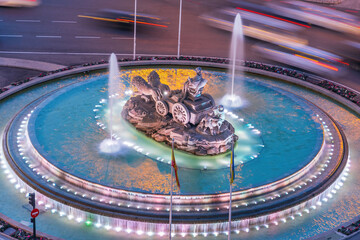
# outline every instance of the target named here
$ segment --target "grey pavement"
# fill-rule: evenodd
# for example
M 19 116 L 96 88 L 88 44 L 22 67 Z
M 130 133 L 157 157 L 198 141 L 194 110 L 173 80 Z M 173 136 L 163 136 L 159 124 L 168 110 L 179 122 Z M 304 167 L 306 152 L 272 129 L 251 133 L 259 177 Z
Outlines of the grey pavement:
M 0 65 L 0 88 L 10 85 L 11 83 L 21 81 L 31 77 L 38 76 L 41 72 L 41 71 L 26 69 L 11 67 L 1 67 Z
M 41 61 L 28 60 L 16 58 L 10 58 L 0 57 L 0 66 L 7 67 L 13 67 L 27 69 L 42 71 L 51 71 L 56 70 L 62 68 L 66 67 L 65 66 L 57 64 L 50 63 Z
M 10 58 L 0 57 L 0 88 L 6 86 L 10 85 L 11 83 L 16 82 L 23 80 L 27 78 L 37 76 L 40 72 L 44 72 L 56 70 L 65 67 L 64 65 L 56 64 L 51 63 L 42 61 L 30 60 L 23 59 L 17 58 Z

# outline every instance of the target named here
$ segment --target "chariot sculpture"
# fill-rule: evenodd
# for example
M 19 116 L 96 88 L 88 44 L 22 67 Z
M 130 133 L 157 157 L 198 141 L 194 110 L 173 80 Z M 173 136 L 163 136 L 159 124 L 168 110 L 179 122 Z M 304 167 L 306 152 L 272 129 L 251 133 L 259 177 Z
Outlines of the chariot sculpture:
M 137 76 L 132 79 L 132 84 L 137 90 L 134 95 L 127 103 L 124 108 L 122 115 L 126 119 L 138 129 L 149 135 L 155 140 L 170 143 L 171 138 L 175 138 L 175 146 L 180 149 L 199 155 L 204 155 L 208 154 L 212 155 L 221 153 L 230 149 L 232 141 L 236 141 L 237 137 L 234 133 L 234 129 L 230 123 L 225 120 L 222 106 L 216 106 L 215 102 L 212 96 L 203 92 L 205 86 L 208 81 L 202 77 L 201 68 L 195 68 L 196 74 L 194 78 L 188 78 L 184 84 L 182 89 L 171 90 L 168 85 L 162 84 L 158 75 L 154 70 L 149 74 L 147 82 L 143 77 Z

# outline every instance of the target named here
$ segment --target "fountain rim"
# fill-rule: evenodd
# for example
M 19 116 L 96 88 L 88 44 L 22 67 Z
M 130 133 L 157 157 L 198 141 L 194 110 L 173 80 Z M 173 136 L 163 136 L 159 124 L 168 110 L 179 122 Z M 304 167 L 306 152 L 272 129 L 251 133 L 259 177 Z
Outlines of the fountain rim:
M 329 90 L 323 88 L 313 83 L 302 80 L 292 77 L 260 69 L 243 66 L 240 66 L 245 72 L 262 76 L 262 75 L 306 88 L 311 91 L 319 93 L 324 96 L 328 97 L 343 105 L 345 107 L 353 111 L 360 116 L 360 106 L 359 106 L 352 102 Z M 102 63 L 97 65 L 75 67 L 69 70 L 57 72 L 46 76 L 39 76 L 28 82 L 11 88 L 7 91 L 0 94 L 0 101 L 27 88 L 50 81 L 67 77 L 89 73 L 91 71 L 106 71 L 110 63 Z M 152 66 L 156 65 L 161 66 L 167 66 L 171 65 L 178 66 L 196 67 L 199 66 L 216 69 L 227 70 L 228 63 L 223 63 L 211 62 L 204 60 L 194 61 L 196 60 L 182 60 L 133 60 L 121 62 L 118 61 L 119 67 L 132 67 L 136 66 L 141 67 Z M 327 81 L 344 87 L 360 95 L 360 92 L 347 86 L 341 84 L 328 79 L 322 79 Z M 198 57 L 196 58 L 217 59 L 214 57 L 206 57 L 190 56 L 193 58 Z M 273 66 L 283 68 L 282 66 L 270 65 Z M 223 60 L 229 60 L 226 58 L 219 58 Z M 253 62 L 259 64 L 263 64 L 260 62 Z
M 332 116 L 328 116 L 334 123 L 337 127 L 343 139 L 344 145 L 343 160 L 342 158 L 341 165 L 342 167 L 340 173 L 338 172 L 339 168 L 336 168 L 334 172 L 335 173 L 336 171 L 338 176 L 341 174 L 342 170 L 345 166 L 347 161 L 348 151 L 347 143 L 346 138 L 342 131 L 339 127 L 337 123 L 330 117 Z M 335 178 L 330 184 L 327 180 L 328 186 L 329 186 L 337 180 Z M 195 62 L 194 65 L 190 65 L 192 66 L 199 65 L 199 62 Z M 165 64 L 166 65 L 171 65 L 167 60 Z M 158 65 L 162 65 L 158 63 L 160 62 L 156 62 L 156 60 L 154 64 Z M 63 76 L 69 75 L 73 75 L 71 74 L 63 74 Z M 276 75 L 276 78 L 279 79 L 279 77 L 280 76 Z M 50 80 L 54 79 L 54 77 L 51 78 L 47 80 Z M 134 64 L 130 66 L 133 66 L 138 64 Z M 268 74 L 261 74 L 266 76 Z M 3 140 L 3 144 L 5 144 L 4 139 Z M 189 66 L 189 64 L 186 64 L 186 66 Z M 224 67 L 225 66 L 222 66 L 222 70 Z M 266 73 L 269 73 L 265 71 L 263 71 Z M 55 79 L 59 79 L 57 78 L 55 76 Z M 179 64 L 182 66 L 185 66 L 183 65 Z M 99 70 L 101 69 L 97 69 L 95 70 Z M 290 79 L 294 80 L 293 78 Z M 17 90 L 20 91 L 21 89 Z M 340 163 L 339 166 L 337 167 L 340 167 Z M 324 186 L 320 187 L 323 188 Z M 321 193 L 316 193 L 318 194 L 322 193 L 320 192 Z M 272 77 L 274 76 L 269 76 Z M 324 113 L 326 114 L 325 111 Z M 8 128 L 9 124 L 7 127 Z M 292 206 L 287 206 L 290 207 Z M 147 65 L 146 63 L 145 65 Z M 345 161 L 344 159 L 345 157 Z M 88 209 L 87 210 L 88 212 Z

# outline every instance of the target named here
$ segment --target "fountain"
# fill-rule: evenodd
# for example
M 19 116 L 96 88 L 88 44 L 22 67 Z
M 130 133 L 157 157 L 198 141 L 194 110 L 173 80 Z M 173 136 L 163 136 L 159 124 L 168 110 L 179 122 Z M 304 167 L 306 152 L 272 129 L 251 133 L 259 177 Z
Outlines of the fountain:
M 110 66 L 110 78 L 107 72 L 92 72 L 85 77 L 73 77 L 54 79 L 42 86 L 29 89 L 24 93 L 29 99 L 21 97 L 2 102 L 7 109 L 1 117 L 0 125 L 4 128 L 3 142 L 0 156 L 2 169 L 11 183 L 23 194 L 36 191 L 39 208 L 78 223 L 103 228 L 116 234 L 137 234 L 139 238 L 162 237 L 169 231 L 169 189 L 171 148 L 165 144 L 168 135 L 157 134 L 161 141 L 157 142 L 150 136 L 151 126 L 167 120 L 175 123 L 180 141 L 186 134 L 187 129 L 205 133 L 206 138 L 219 137 L 219 129 L 206 127 L 203 118 L 214 114 L 212 120 L 222 120 L 229 138 L 237 137 L 235 148 L 235 178 L 233 186 L 231 234 L 244 234 L 254 229 L 268 228 L 298 217 L 319 205 L 340 188 L 347 173 L 347 147 L 345 137 L 336 123 L 322 110 L 302 97 L 283 88 L 284 83 L 273 79 L 249 75 L 245 77 L 244 91 L 251 93 L 251 108 L 217 108 L 211 97 L 221 95 L 228 79 L 227 72 L 216 65 L 210 70 L 193 69 L 187 66 L 162 65 L 155 60 L 153 65 L 137 67 L 131 63 L 114 75 Z M 173 232 L 178 236 L 192 237 L 222 234 L 228 230 L 229 184 L 229 167 L 230 155 L 228 151 L 200 154 L 182 149 L 180 144 L 175 152 L 181 186 L 173 200 Z M 121 150 L 98 151 L 96 147 L 105 137 L 120 144 Z M 120 75 L 128 89 L 111 82 L 107 93 L 106 80 Z M 198 100 L 204 108 L 190 113 Z M 13 194 L 4 187 L 3 191 L 14 199 Z M 146 119 L 143 110 L 148 114 L 156 117 Z M 182 103 L 185 108 L 175 108 L 177 103 Z M 48 231 L 57 231 L 52 225 Z M 129 96 L 116 96 L 118 92 Z M 322 97 L 317 103 L 324 104 Z M 147 103 L 151 108 L 143 108 Z M 171 137 L 175 129 L 169 132 Z
M 108 127 L 110 135 L 110 138 L 108 138 L 104 140 L 100 143 L 100 151 L 104 152 L 105 153 L 115 153 L 119 151 L 121 146 L 119 142 L 113 137 L 113 121 L 114 113 L 113 115 L 114 107 L 114 102 L 117 96 L 119 96 L 120 89 L 119 70 L 117 59 L 115 54 L 113 53 L 112 53 L 109 60 L 109 68 L 108 91 L 108 104 L 109 108 Z
M 203 111 L 198 111 L 187 116 L 167 112 L 166 106 L 174 106 L 181 101 L 170 102 L 172 96 L 184 97 L 181 90 L 170 90 L 187 85 L 184 92 L 200 93 L 200 103 L 209 102 L 211 95 L 219 94 L 223 90 L 227 77 L 224 71 L 195 70 L 186 67 L 173 69 L 168 67 L 126 68 L 119 73 L 129 87 L 133 83 L 137 89 L 129 99 L 119 96 L 113 104 L 106 100 L 106 80 L 108 75 L 95 73 L 87 77 L 85 81 L 72 78 L 65 80 L 68 86 L 59 89 L 55 81 L 52 89 L 41 88 L 37 99 L 28 103 L 12 118 L 4 132 L 3 154 L 2 167 L 11 174 L 9 178 L 22 193 L 36 191 L 40 208 L 77 222 L 111 231 L 150 236 L 163 237 L 168 231 L 170 162 L 171 148 L 144 135 L 135 125 L 140 125 L 143 132 L 150 131 L 151 119 L 141 119 L 143 104 L 153 105 L 150 112 L 159 118 L 175 122 L 179 129 L 187 128 L 186 123 L 197 130 L 192 121 L 200 124 L 203 117 L 195 120 Z M 226 108 L 214 119 L 227 121 L 234 129 L 228 137 L 238 136 L 235 152 L 235 177 L 232 203 L 232 229 L 234 233 L 269 227 L 307 211 L 340 185 L 347 154 L 344 139 L 335 123 L 319 108 L 294 94 L 263 82 L 255 76 L 245 78 L 247 91 L 262 97 L 251 99 L 254 113 Z M 197 155 L 175 149 L 181 186 L 173 200 L 173 225 L 174 233 L 181 236 L 214 235 L 222 234 L 227 230 L 229 193 L 229 155 L 227 151 L 213 155 Z M 104 154 L 93 148 L 111 131 L 114 140 L 122 144 L 120 154 Z M 210 133 L 219 129 L 205 129 L 207 137 L 216 136 Z M 211 100 L 206 110 L 213 110 L 216 105 Z M 118 106 L 123 101 L 127 102 L 121 112 Z M 188 109 L 194 101 L 190 101 L 183 105 Z M 119 125 L 126 124 L 123 118 L 132 123 L 119 128 Z M 192 87 L 195 82 L 199 88 L 195 92 Z M 109 87 L 110 96 L 116 94 Z M 106 122 L 112 114 L 113 121 Z M 134 109 L 132 118 L 127 118 Z M 208 168 L 204 171 L 204 163 Z
M 231 92 L 226 94 L 221 101 L 224 106 L 231 108 L 235 108 L 244 106 L 247 102 L 240 96 L 243 96 L 242 91 L 242 85 L 243 71 L 239 68 L 244 60 L 244 39 L 242 22 L 241 17 L 239 13 L 237 13 L 234 21 L 231 42 L 230 52 L 229 54 L 230 58 L 229 71 L 229 75 L 231 78 Z M 235 87 L 235 78 L 238 78 L 236 89 L 236 94 L 234 93 Z

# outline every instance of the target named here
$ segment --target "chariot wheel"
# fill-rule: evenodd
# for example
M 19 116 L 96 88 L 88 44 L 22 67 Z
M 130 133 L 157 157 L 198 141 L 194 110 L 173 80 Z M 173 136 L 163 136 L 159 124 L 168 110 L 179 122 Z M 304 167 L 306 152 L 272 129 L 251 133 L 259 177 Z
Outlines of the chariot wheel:
M 172 108 L 172 114 L 175 121 L 181 124 L 185 125 L 189 122 L 190 118 L 190 114 L 188 110 L 184 104 L 180 103 L 175 103 Z
M 157 101 L 156 101 L 155 105 L 156 111 L 159 115 L 164 116 L 166 116 L 168 114 L 169 110 L 167 103 L 161 100 Z
M 213 97 L 209 94 L 205 93 L 202 94 L 202 95 L 207 98 L 211 101 L 212 106 L 215 106 L 215 101 Z

